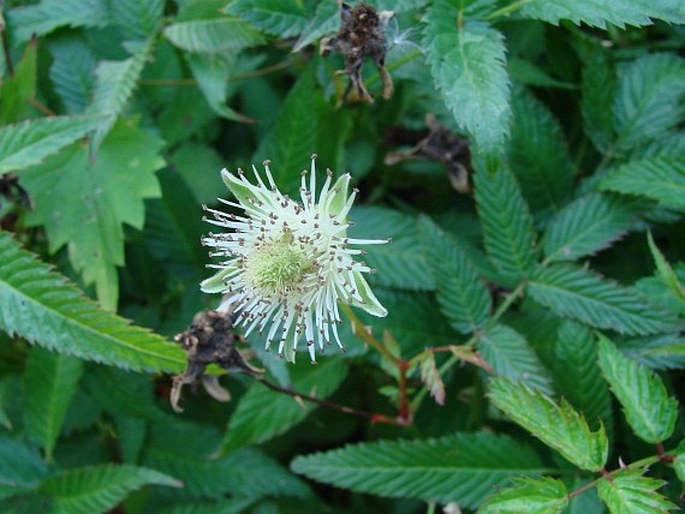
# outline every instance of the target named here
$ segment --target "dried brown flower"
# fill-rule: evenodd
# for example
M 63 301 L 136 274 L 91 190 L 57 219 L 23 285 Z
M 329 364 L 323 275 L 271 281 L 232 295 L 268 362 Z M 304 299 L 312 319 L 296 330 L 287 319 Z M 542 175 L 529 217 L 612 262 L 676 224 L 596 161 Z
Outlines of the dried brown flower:
M 217 376 L 205 374 L 206 367 L 213 363 L 230 372 L 240 372 L 252 375 L 260 375 L 264 371 L 250 365 L 246 360 L 242 352 L 236 348 L 236 341 L 241 338 L 235 334 L 233 328 L 233 315 L 229 312 L 205 311 L 196 314 L 190 327 L 183 332 L 175 336 L 174 340 L 181 344 L 187 354 L 188 365 L 185 372 L 174 377 L 170 399 L 172 407 L 176 412 L 183 412 L 178 403 L 183 385 L 200 382 L 211 396 L 220 401 L 228 401 L 230 397 L 229 393 L 219 385 Z
M 385 67 L 385 60 L 387 49 L 386 27 L 388 22 L 395 14 L 391 11 L 382 11 L 378 13 L 373 6 L 363 3 L 359 4 L 353 7 L 341 0 L 338 0 L 341 23 L 340 29 L 336 35 L 322 38 L 320 48 L 321 55 L 326 56 L 332 51 L 343 53 L 346 69 L 340 72 L 348 75 L 350 80 L 343 96 L 344 101 L 353 89 L 361 100 L 368 102 L 373 102 L 373 97 L 365 87 L 361 73 L 365 57 L 370 57 L 377 67 L 381 76 L 383 87 L 382 98 L 387 99 L 392 97 L 394 90 L 392 78 Z

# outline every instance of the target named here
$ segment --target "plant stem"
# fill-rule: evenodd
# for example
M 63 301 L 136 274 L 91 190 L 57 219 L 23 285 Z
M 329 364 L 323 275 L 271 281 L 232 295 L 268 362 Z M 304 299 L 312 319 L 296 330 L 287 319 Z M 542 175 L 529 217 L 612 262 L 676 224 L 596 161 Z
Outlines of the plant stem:
M 409 363 L 403 359 L 391 353 L 384 344 L 377 340 L 370 331 L 368 331 L 364 325 L 348 305 L 341 303 L 340 308 L 348 318 L 352 325 L 352 330 L 355 335 L 374 348 L 396 366 L 398 370 L 398 387 L 400 395 L 400 409 L 399 413 L 398 424 L 405 426 L 410 425 L 412 418 L 412 411 L 410 407 L 407 395 L 407 371 L 409 367 Z
M 296 399 L 301 399 L 327 407 L 345 413 L 368 419 L 375 423 L 382 423 L 394 425 L 403 425 L 401 421 L 385 415 L 366 411 L 343 405 L 323 399 L 308 395 L 302 394 L 275 384 L 263 378 L 253 377 L 257 380 L 271 390 L 291 396 Z
M 483 18 L 486 20 L 491 20 L 500 17 L 508 16 L 515 12 L 523 6 L 532 0 L 518 0 L 493 12 Z
M 524 280 L 517 285 L 515 289 L 510 292 L 498 307 L 495 312 L 486 325 L 486 329 L 494 326 L 501 317 L 521 295 L 528 282 Z M 425 398 L 428 392 L 428 388 L 424 385 L 418 392 L 412 400 L 410 406 L 411 412 L 416 412 Z M 462 359 L 459 354 L 454 354 L 438 368 L 439 375 L 442 376 L 453 366 Z M 461 346 L 472 346 L 476 344 L 478 336 L 474 335 L 465 343 Z M 413 358 L 410 362 L 413 362 Z

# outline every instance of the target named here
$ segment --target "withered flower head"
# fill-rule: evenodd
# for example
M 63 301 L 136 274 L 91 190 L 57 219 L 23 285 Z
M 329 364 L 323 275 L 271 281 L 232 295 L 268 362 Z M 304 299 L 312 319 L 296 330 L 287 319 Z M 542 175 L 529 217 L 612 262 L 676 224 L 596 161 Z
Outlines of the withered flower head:
M 388 99 L 392 97 L 394 89 L 392 79 L 385 67 L 385 59 L 388 46 L 386 35 L 387 24 L 394 14 L 391 10 L 378 13 L 373 6 L 363 3 L 359 4 L 353 7 L 341 0 L 338 0 L 341 23 L 339 32 L 334 36 L 321 38 L 320 55 L 327 56 L 331 51 L 342 52 L 345 61 L 346 69 L 342 73 L 349 75 L 350 80 L 342 98 L 346 99 L 352 88 L 363 101 L 372 102 L 374 98 L 365 87 L 361 74 L 364 58 L 370 57 L 379 70 L 383 84 L 383 98 Z

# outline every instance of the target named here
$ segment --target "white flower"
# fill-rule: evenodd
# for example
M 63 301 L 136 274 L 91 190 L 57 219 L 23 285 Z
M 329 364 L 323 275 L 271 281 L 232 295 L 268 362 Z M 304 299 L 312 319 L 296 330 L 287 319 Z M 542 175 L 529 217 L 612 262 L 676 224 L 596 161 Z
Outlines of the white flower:
M 214 249 L 209 256 L 224 258 L 223 263 L 208 265 L 219 270 L 215 275 L 201 283 L 202 290 L 209 293 L 222 293 L 227 295 L 218 310 L 231 310 L 239 315 L 239 324 L 246 327 L 245 336 L 256 329 L 262 332 L 266 330 L 266 349 L 278 339 L 280 356 L 284 351 L 293 356 L 299 339 L 304 334 L 311 358 L 315 362 L 315 343 L 322 349 L 334 339 L 342 350 L 337 327 L 341 322 L 337 302 L 359 307 L 373 315 L 383 317 L 388 313 L 374 295 L 362 274 L 373 271 L 364 263 L 353 259 L 364 252 L 349 245 L 382 244 L 390 240 L 348 239 L 346 233 L 349 224 L 347 217 L 357 192 L 353 191 L 348 198 L 349 174 L 342 175 L 331 187 L 332 172 L 328 169 L 326 181 L 316 198 L 315 154 L 312 158 L 307 189 L 307 172 L 303 170 L 300 191 L 301 203 L 281 193 L 273 180 L 268 161 L 264 162 L 267 186 L 254 165 L 255 185 L 247 180 L 241 169 L 235 176 L 223 168 L 222 179 L 239 203 L 219 199 L 224 204 L 243 210 L 245 215 L 236 215 L 205 208 L 214 217 L 207 222 L 229 229 L 229 232 L 211 233 L 202 239 L 203 244 Z

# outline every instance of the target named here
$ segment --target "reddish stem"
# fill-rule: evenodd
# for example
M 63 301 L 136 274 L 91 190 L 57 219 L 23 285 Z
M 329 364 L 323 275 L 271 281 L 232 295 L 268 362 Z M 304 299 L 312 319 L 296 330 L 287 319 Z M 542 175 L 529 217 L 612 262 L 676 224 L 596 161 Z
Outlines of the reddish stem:
M 343 412 L 368 419 L 373 423 L 382 423 L 394 425 L 404 425 L 401 420 L 397 420 L 385 415 L 362 410 L 347 406 L 338 404 L 327 400 L 308 395 L 302 394 L 292 390 L 279 386 L 262 378 L 257 380 L 270 389 L 277 392 L 285 394 L 297 399 L 301 399 Z

